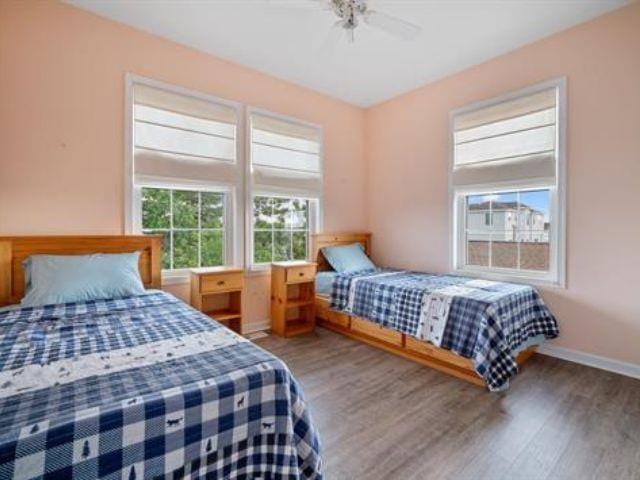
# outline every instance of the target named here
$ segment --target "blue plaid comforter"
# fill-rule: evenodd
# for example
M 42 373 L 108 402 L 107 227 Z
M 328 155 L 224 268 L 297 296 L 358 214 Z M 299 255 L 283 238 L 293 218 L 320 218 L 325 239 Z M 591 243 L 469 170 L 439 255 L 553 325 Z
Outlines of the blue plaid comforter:
M 0 478 L 89 479 L 203 478 L 222 479 L 309 479 L 322 477 L 318 438 L 301 391 L 286 366 L 280 360 L 169 295 L 161 292 L 132 298 L 0 311 Z
M 548 339 L 556 337 L 559 332 L 556 320 L 544 304 L 537 291 L 530 286 L 497 282 L 481 282 L 460 276 L 440 275 L 394 270 L 379 270 L 336 275 L 331 294 L 331 308 L 370 320 L 386 327 L 414 336 L 419 329 L 420 315 L 425 294 L 453 286 L 465 286 L 466 293 L 452 298 L 441 343 L 441 347 L 473 360 L 476 372 L 485 380 L 489 389 L 494 391 L 506 388 L 510 378 L 517 374 L 518 369 L 514 352 L 528 340 L 541 335 Z M 352 282 L 356 279 L 350 311 L 346 311 Z

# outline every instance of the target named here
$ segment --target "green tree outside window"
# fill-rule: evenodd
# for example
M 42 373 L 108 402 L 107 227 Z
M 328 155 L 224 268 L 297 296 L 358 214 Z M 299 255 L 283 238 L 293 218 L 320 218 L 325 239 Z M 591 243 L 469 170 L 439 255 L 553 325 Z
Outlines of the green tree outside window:
M 163 234 L 163 268 L 168 270 L 204 266 L 215 266 L 224 264 L 225 238 L 225 193 L 216 192 L 170 189 L 142 187 L 142 231 L 146 234 Z
M 253 202 L 253 262 L 257 264 L 275 261 L 298 260 L 303 260 L 307 259 L 309 223 L 309 209 L 310 201 L 305 199 L 259 196 L 255 196 Z

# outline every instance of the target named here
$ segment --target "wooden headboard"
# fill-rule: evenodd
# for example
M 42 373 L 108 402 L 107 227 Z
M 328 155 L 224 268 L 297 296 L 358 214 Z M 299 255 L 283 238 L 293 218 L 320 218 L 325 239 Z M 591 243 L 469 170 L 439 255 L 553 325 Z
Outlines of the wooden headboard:
M 17 303 L 24 297 L 24 274 L 22 262 L 31 255 L 39 254 L 76 255 L 98 253 L 122 253 L 140 251 L 139 271 L 143 282 L 146 288 L 161 288 L 162 242 L 162 235 L 133 235 L 131 236 L 36 236 L 14 237 L 0 237 L 0 306 Z
M 356 243 L 360 243 L 364 248 L 365 253 L 369 256 L 371 255 L 371 233 L 322 233 L 312 235 L 312 260 L 318 263 L 318 271 L 332 270 L 321 251 L 323 247 L 342 245 L 348 245 Z

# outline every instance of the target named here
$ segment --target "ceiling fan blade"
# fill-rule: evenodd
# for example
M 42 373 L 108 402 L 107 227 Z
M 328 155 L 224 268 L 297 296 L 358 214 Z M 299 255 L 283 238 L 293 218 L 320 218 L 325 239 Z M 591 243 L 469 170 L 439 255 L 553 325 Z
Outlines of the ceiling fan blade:
M 364 12 L 363 17 L 364 21 L 369 25 L 376 27 L 394 36 L 407 40 L 412 40 L 416 38 L 421 31 L 421 27 L 401 19 L 379 12 L 372 10 L 368 10 Z

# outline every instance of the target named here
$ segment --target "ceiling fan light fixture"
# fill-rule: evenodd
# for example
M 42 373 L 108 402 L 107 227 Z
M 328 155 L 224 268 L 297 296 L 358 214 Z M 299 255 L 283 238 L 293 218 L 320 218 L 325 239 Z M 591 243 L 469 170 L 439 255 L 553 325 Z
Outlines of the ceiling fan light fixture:
M 404 20 L 379 12 L 368 9 L 367 0 L 324 0 L 325 5 L 328 9 L 332 10 L 339 19 L 338 23 L 345 30 L 347 41 L 353 43 L 355 36 L 355 29 L 358 27 L 360 18 L 368 25 L 379 29 L 404 40 L 413 40 L 421 31 L 420 27 Z

